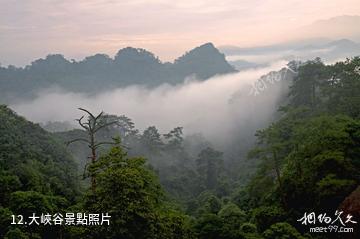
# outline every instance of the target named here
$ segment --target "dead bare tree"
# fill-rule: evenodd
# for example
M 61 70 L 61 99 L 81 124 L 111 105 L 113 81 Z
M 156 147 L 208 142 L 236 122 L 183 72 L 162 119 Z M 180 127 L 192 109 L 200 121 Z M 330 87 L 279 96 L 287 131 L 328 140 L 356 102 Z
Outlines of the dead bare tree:
M 84 121 L 85 115 L 76 120 L 79 124 L 88 134 L 88 138 L 77 138 L 67 142 L 67 145 L 70 145 L 72 143 L 81 141 L 87 143 L 88 147 L 90 148 L 91 152 L 90 156 L 87 158 L 91 159 L 90 163 L 92 164 L 96 162 L 97 156 L 97 150 L 101 145 L 110 144 L 116 144 L 113 142 L 97 142 L 95 136 L 95 135 L 99 130 L 111 125 L 119 122 L 116 121 L 106 122 L 106 120 L 103 120 L 104 112 L 102 112 L 96 116 L 91 113 L 91 112 L 87 110 L 82 108 L 77 108 L 86 113 L 88 117 Z M 91 183 L 91 188 L 94 192 L 96 188 L 96 176 L 93 172 L 91 175 L 90 173 Z M 86 172 L 86 165 L 84 170 Z

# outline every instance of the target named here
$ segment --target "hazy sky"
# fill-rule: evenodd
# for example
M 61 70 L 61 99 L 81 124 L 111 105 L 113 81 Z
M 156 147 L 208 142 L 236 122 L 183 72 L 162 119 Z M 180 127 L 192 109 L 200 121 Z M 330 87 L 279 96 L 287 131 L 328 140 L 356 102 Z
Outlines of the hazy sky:
M 324 27 L 316 28 L 319 24 L 310 25 L 317 21 L 345 15 L 352 16 L 360 15 L 360 0 L 286 0 L 183 0 L 179 1 L 169 0 L 26 0 L 0 0 L 0 62 L 4 65 L 10 64 L 21 65 L 26 64 L 36 58 L 43 57 L 49 53 L 62 53 L 68 58 L 80 59 L 84 56 L 100 52 L 113 56 L 120 48 L 127 46 L 141 47 L 152 51 L 163 60 L 171 60 L 197 45 L 207 42 L 212 42 L 218 45 L 231 45 L 246 46 L 263 45 L 307 37 L 343 37 L 349 37 L 349 33 L 358 27 L 352 19 L 337 27 L 332 26 L 323 34 L 319 33 Z M 353 17 L 359 22 L 360 17 Z

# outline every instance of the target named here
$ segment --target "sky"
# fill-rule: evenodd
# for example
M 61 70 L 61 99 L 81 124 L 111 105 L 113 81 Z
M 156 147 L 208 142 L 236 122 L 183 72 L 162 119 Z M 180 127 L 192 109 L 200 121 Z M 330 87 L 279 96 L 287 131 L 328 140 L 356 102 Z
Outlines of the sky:
M 265 45 L 316 37 L 360 39 L 360 31 L 357 23 L 360 23 L 360 0 L 315 0 L 311 1 L 299 0 L 183 0 L 179 1 L 169 0 L 30 0 L 23 1 L 17 0 L 0 0 L 0 63 L 4 65 L 13 64 L 19 66 L 28 64 L 35 59 L 43 57 L 50 53 L 60 53 L 69 59 L 80 59 L 96 53 L 106 53 L 113 57 L 120 48 L 128 46 L 144 48 L 154 53 L 164 61 L 171 61 L 181 55 L 186 51 L 207 42 L 213 42 L 216 46 L 233 45 L 244 47 Z

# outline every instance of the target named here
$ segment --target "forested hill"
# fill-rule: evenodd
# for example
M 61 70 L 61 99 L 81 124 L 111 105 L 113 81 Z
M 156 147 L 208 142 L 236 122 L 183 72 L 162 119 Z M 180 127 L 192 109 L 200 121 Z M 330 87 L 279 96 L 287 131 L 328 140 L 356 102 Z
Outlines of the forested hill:
M 39 59 L 34 61 L 29 65 L 23 68 L 19 68 L 12 66 L 4 67 L 0 67 L 0 100 L 7 102 L 20 97 L 32 96 L 37 90 L 51 87 L 55 85 L 67 90 L 75 92 L 92 92 L 111 89 L 115 87 L 123 87 L 136 84 L 152 87 L 157 86 L 163 83 L 176 84 L 183 82 L 186 77 L 191 76 L 195 76 L 199 79 L 206 79 L 217 74 L 223 74 L 235 71 L 233 67 L 225 60 L 225 56 L 216 49 L 212 43 L 206 43 L 188 52 L 174 61 L 174 63 L 163 63 L 152 53 L 147 50 L 129 47 L 119 50 L 117 54 L 112 58 L 103 54 L 98 54 L 87 57 L 81 61 L 69 61 L 59 54 L 53 55 L 49 55 L 44 59 Z
M 280 108 L 281 118 L 266 128 L 257 132 L 258 143 L 249 153 L 249 158 L 253 160 L 259 160 L 259 168 L 249 184 L 238 195 L 240 208 L 251 208 L 253 220 L 257 225 L 257 230 L 261 232 L 264 238 L 349 238 L 353 239 L 359 238 L 360 228 L 358 223 L 347 222 L 346 226 L 353 228 L 353 233 L 313 233 L 309 232 L 309 224 L 303 223 L 305 216 L 312 212 L 317 218 L 315 223 L 322 223 L 320 215 L 328 215 L 332 224 L 336 226 L 336 210 L 341 211 L 345 223 L 347 217 L 351 217 L 359 223 L 360 215 L 359 205 L 360 173 L 360 97 L 360 58 L 356 57 L 333 65 L 326 65 L 318 58 L 314 60 L 301 63 L 297 69 L 298 73 L 290 89 L 289 102 L 286 106 Z M 297 229 L 303 236 L 296 231 Z
M 297 72 L 290 89 L 286 104 L 279 105 L 279 117 L 267 127 L 256 132 L 257 142 L 249 152 L 247 159 L 240 154 L 235 155 L 236 159 L 225 163 L 224 154 L 199 137 L 193 137 L 191 146 L 182 136 L 182 127 L 178 127 L 161 136 L 155 126 L 150 126 L 140 134 L 128 117 L 101 114 L 96 117 L 89 112 L 86 124 L 93 127 L 56 134 L 64 142 L 78 142 L 69 148 L 82 164 L 81 170 L 92 179 L 87 191 L 76 198 L 77 192 L 74 164 L 64 148 L 50 133 L 18 116 L 5 106 L 0 106 L 0 238 L 95 238 L 166 239 L 170 238 L 187 239 L 335 239 L 339 238 L 358 239 L 360 231 L 360 212 L 359 208 L 360 174 L 360 58 L 356 57 L 333 65 L 326 65 L 319 59 L 303 62 L 292 62 L 288 65 Z M 23 214 L 25 219 L 32 212 L 40 213 L 73 212 L 109 212 L 112 221 L 109 225 L 84 227 L 79 224 L 72 226 L 31 226 L 11 225 L 11 215 Z M 310 228 L 323 225 L 354 229 L 346 233 L 312 233 Z M 97 158 L 86 165 L 85 161 L 90 153 L 88 147 L 96 147 L 112 138 L 113 142 L 97 151 Z M 253 172 L 242 163 L 246 160 L 256 162 L 257 170 Z M 251 174 L 245 183 L 240 176 L 246 174 Z M 148 162 L 138 155 L 149 157 Z M 95 136 L 97 141 L 86 140 Z M 118 137 L 112 137 L 112 133 L 117 133 Z M 203 150 L 195 153 L 194 148 Z M 308 221 L 315 219 L 317 224 Z M 89 145 L 80 145 L 85 141 Z
M 39 213 L 48 212 L 60 212 L 62 208 L 66 207 L 74 203 L 79 194 L 78 181 L 76 174 L 76 165 L 71 156 L 67 153 L 63 144 L 58 142 L 52 135 L 44 130 L 39 126 L 27 121 L 23 118 L 17 115 L 6 106 L 0 105 L 0 204 L 0 238 L 2 238 L 7 231 L 11 231 L 11 214 L 21 214 L 28 216 L 35 212 Z M 56 234 L 57 230 L 48 230 L 38 229 L 51 238 Z

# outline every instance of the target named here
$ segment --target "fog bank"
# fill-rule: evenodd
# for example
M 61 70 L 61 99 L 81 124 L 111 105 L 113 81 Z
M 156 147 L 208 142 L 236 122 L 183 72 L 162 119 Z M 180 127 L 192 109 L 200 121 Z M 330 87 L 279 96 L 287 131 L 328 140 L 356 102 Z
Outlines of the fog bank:
M 244 130 L 249 131 L 249 125 L 255 126 L 271 117 L 276 110 L 278 100 L 287 90 L 287 85 L 280 81 L 268 85 L 268 87 L 255 96 L 251 94 L 251 87 L 260 77 L 271 71 L 278 70 L 285 66 L 286 62 L 282 61 L 265 68 L 252 69 L 233 74 L 213 77 L 205 81 L 198 81 L 192 78 L 188 78 L 185 83 L 177 86 L 162 85 L 154 89 L 149 89 L 139 86 L 132 86 L 113 90 L 95 95 L 89 95 L 65 91 L 56 87 L 39 92 L 36 100 L 19 103 L 11 106 L 18 113 L 35 122 L 60 121 L 73 121 L 82 114 L 76 109 L 81 106 L 95 113 L 102 111 L 110 114 L 125 115 L 132 119 L 135 123 L 136 127 L 142 130 L 148 126 L 155 125 L 163 134 L 176 126 L 184 126 L 184 134 L 201 133 L 207 138 L 215 142 L 223 142 L 235 131 Z

